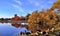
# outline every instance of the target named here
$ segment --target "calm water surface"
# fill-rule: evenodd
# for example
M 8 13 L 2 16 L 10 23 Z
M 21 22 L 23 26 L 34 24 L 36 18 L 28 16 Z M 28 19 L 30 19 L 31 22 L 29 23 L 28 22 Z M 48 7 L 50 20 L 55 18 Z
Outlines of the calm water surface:
M 18 35 L 21 31 L 24 32 L 25 32 L 25 29 L 27 32 L 26 28 L 19 28 L 21 27 L 17 28 L 11 25 L 11 23 L 0 23 L 0 36 L 18 36 Z

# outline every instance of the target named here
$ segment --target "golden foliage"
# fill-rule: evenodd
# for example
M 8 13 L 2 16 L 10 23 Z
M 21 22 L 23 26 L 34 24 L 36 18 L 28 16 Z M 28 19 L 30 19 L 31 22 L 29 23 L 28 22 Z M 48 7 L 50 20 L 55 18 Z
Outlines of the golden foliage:
M 50 8 L 54 10 L 55 8 L 56 10 L 56 8 L 60 10 L 60 0 L 57 0 L 57 2 L 53 3 L 52 7 Z
M 29 29 L 32 31 L 43 29 L 47 29 L 52 26 L 52 25 L 56 23 L 57 19 L 56 17 L 56 13 L 51 11 L 52 12 L 41 12 L 35 11 L 29 16 L 28 23 Z
M 37 25 L 37 19 L 38 13 L 39 12 L 35 11 L 29 16 L 28 22 L 29 26 L 28 24 L 29 28 L 29 29 L 33 31 Z
M 51 27 L 55 24 L 56 24 L 57 19 L 57 15 L 55 11 L 54 13 L 54 9 L 58 8 L 56 9 L 60 10 L 60 0 L 57 0 L 57 2 L 53 3 L 52 7 L 50 7 L 52 8 L 46 11 L 47 12 L 41 11 L 42 12 L 35 11 L 29 16 L 28 23 L 29 29 L 32 31 L 43 29 L 41 30 L 46 29 L 47 29 Z M 59 18 L 59 17 L 58 16 L 58 18 Z

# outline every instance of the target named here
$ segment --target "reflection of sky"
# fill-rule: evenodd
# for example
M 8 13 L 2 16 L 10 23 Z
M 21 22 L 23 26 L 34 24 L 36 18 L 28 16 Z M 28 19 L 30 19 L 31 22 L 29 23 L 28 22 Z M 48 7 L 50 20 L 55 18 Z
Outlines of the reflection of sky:
M 39 11 L 43 9 L 47 9 L 51 7 L 54 1 L 55 2 L 57 0 L 0 0 L 0 17 L 6 17 L 4 18 L 8 17 L 12 17 L 14 14 L 18 14 L 19 16 L 23 15 L 24 16 L 29 13 L 33 13 L 31 12 L 35 10 L 39 10 Z
M 27 32 L 27 29 L 23 28 L 18 28 L 14 27 L 9 24 L 6 23 L 5 25 L 5 23 L 3 24 L 0 23 L 0 34 L 2 34 L 2 36 L 13 36 L 18 35 L 21 31 L 24 32 L 25 32 L 25 29 Z

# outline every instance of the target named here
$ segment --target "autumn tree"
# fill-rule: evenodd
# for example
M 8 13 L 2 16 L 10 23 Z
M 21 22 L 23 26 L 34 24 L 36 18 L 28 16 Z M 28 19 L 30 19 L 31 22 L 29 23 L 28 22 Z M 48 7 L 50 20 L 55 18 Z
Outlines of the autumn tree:
M 25 18 L 27 20 L 30 18 L 28 17 L 32 14 L 27 14 Z
M 57 2 L 54 2 L 51 8 L 51 10 L 57 9 L 60 10 L 60 0 L 57 0 Z
M 37 28 L 37 23 L 38 11 L 34 11 L 29 17 L 28 22 L 29 29 L 34 32 L 34 30 L 38 29 Z
M 46 12 L 42 11 L 41 12 L 35 11 L 29 16 L 28 23 L 29 29 L 34 32 L 36 30 L 41 30 L 46 29 L 46 30 L 50 28 L 51 26 L 52 28 L 52 25 L 56 24 L 57 18 L 56 17 L 56 13 L 51 11 L 50 12 Z
M 47 12 L 41 11 L 43 12 L 39 12 L 39 16 L 37 18 L 38 23 L 37 21 L 39 28 L 43 29 L 47 26 L 44 25 L 46 25 L 46 21 L 49 19 L 47 14 L 45 13 Z M 42 28 L 42 26 L 43 26 L 43 27 Z
M 57 2 L 54 2 L 51 8 L 51 9 L 55 10 L 53 9 L 58 9 L 56 13 L 59 14 L 57 16 L 58 18 L 57 18 L 59 22 L 60 18 L 59 20 L 60 17 L 59 17 L 60 13 L 59 15 L 60 11 L 60 0 L 57 0 Z
M 43 30 L 44 29 L 48 29 L 52 27 L 56 24 L 57 24 L 57 20 L 58 20 L 56 12 L 53 10 L 57 9 L 60 10 L 60 0 L 57 0 L 57 2 L 53 3 L 52 7 L 45 12 L 46 11 L 39 11 L 41 12 L 35 11 L 29 16 L 28 23 L 29 29 L 32 31 L 38 30 L 39 28 L 39 30 L 42 29 Z

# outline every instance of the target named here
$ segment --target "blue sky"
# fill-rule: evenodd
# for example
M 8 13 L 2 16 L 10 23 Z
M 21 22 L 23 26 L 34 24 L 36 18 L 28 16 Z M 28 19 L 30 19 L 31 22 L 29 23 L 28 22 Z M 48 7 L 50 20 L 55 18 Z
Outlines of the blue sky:
M 29 13 L 31 13 L 35 10 L 41 11 L 43 9 L 47 9 L 51 8 L 52 4 L 57 1 L 55 0 L 0 0 L 0 18 L 9 18 L 14 16 L 14 14 L 17 14 L 19 16 L 25 16 Z

